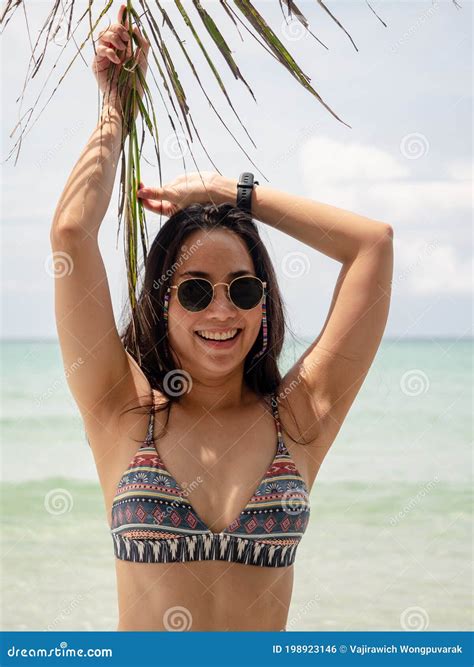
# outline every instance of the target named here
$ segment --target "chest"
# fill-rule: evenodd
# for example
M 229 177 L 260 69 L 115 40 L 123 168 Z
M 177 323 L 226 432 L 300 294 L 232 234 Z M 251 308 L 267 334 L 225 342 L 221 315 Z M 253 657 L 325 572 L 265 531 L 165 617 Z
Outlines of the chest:
M 255 494 L 264 487 L 265 479 L 274 468 L 278 442 L 277 425 L 273 415 L 265 410 L 254 409 L 240 414 L 238 418 L 228 416 L 214 415 L 198 419 L 172 414 L 167 422 L 165 411 L 156 413 L 154 428 L 155 442 L 148 454 L 151 458 L 147 464 L 154 467 L 159 460 L 165 470 L 163 475 L 157 474 L 164 482 L 178 487 L 178 494 L 184 498 L 210 531 L 217 533 L 230 526 L 247 506 Z M 128 474 L 131 467 L 144 465 L 136 460 L 141 438 L 142 444 L 148 425 L 148 416 L 144 414 L 141 420 L 122 425 L 121 438 L 117 438 L 105 448 L 111 455 L 102 457 L 96 462 L 103 490 L 109 525 L 112 523 L 111 510 L 119 485 L 127 479 L 140 483 L 140 476 L 155 473 L 139 471 Z M 291 440 L 283 430 L 283 437 L 286 448 L 300 475 L 309 489 L 312 479 L 307 450 Z M 158 456 L 153 457 L 153 449 Z M 130 436 L 124 440 L 124 434 Z
M 204 420 L 190 428 L 190 424 L 174 422 L 173 428 L 156 440 L 155 446 L 166 469 L 181 489 L 186 499 L 200 518 L 212 532 L 219 532 L 229 526 L 246 506 L 271 468 L 276 456 L 278 442 L 276 426 L 271 415 L 260 416 L 256 418 L 235 422 L 228 420 L 212 420 L 212 424 Z

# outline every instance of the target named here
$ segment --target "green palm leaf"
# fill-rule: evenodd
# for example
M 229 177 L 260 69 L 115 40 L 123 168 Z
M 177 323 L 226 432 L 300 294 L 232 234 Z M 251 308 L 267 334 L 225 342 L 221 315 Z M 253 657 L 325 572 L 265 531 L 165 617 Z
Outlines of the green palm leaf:
M 120 73 L 118 85 L 128 91 L 123 106 L 124 119 L 122 140 L 117 238 L 124 221 L 124 237 L 130 302 L 133 311 L 136 301 L 139 247 L 145 260 L 149 249 L 145 211 L 136 193 L 140 178 L 145 136 L 149 137 L 155 153 L 159 184 L 162 185 L 159 133 L 159 120 L 150 85 L 154 83 L 173 131 L 184 136 L 193 163 L 200 170 L 191 147 L 195 135 L 215 169 L 219 171 L 207 150 L 193 119 L 190 104 L 181 80 L 183 61 L 172 57 L 171 42 L 178 44 L 185 66 L 190 68 L 199 89 L 213 112 L 248 160 L 266 178 L 218 111 L 203 83 L 179 29 L 184 27 L 200 50 L 220 91 L 249 140 L 255 145 L 236 109 L 225 86 L 223 74 L 211 55 L 211 47 L 215 48 L 236 80 L 242 83 L 256 102 L 256 96 L 237 63 L 218 21 L 200 0 L 191 0 L 202 29 L 201 34 L 181 0 L 173 0 L 180 22 L 173 22 L 160 0 L 126 0 L 131 37 L 133 25 L 137 25 L 150 44 L 148 63 L 149 80 L 145 78 L 139 67 L 133 67 L 133 56 Z M 7 160 L 16 152 L 15 165 L 25 137 L 29 134 L 78 58 L 84 59 L 84 47 L 91 42 L 94 48 L 100 23 L 112 9 L 112 0 L 105 0 L 105 5 L 96 13 L 94 0 L 88 0 L 87 8 L 79 15 L 76 11 L 76 0 L 53 0 L 45 4 L 46 16 L 33 44 L 28 22 L 28 8 L 25 0 L 6 0 L 0 19 L 3 34 L 20 7 L 23 11 L 31 50 L 31 55 L 23 87 L 18 97 L 20 122 L 12 129 L 11 137 L 17 136 Z M 274 59 L 338 121 L 350 128 L 312 86 L 310 77 L 304 72 L 257 8 L 248 0 L 233 0 L 232 7 L 227 0 L 219 0 L 219 5 L 213 4 L 212 9 L 218 8 L 238 32 L 240 39 L 244 39 L 241 29 L 257 41 L 262 51 Z M 48 50 L 60 30 L 66 35 L 65 42 L 45 78 L 31 106 L 23 110 L 26 90 L 40 79 Z M 295 19 L 324 49 L 328 47 L 310 30 L 308 19 L 293 0 L 278 0 L 284 19 Z M 312 9 L 324 12 L 349 39 L 357 52 L 354 41 L 342 23 L 321 0 L 316 0 Z M 63 63 L 70 42 L 76 50 L 69 62 Z M 58 78 L 50 95 L 46 96 L 46 87 L 57 74 Z M 386 25 L 367 1 L 367 6 L 382 24 Z M 78 40 L 78 32 L 83 25 L 85 36 Z M 137 91 L 141 85 L 143 97 Z M 186 170 L 186 162 L 183 155 L 183 165 Z

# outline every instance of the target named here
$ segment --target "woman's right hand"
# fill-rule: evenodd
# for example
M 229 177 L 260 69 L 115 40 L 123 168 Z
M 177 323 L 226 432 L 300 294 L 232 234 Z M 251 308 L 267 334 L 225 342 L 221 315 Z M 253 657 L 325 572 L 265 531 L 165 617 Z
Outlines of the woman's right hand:
M 128 17 L 122 25 L 124 11 L 126 11 L 126 5 L 121 5 L 118 15 L 118 23 L 114 23 L 100 33 L 95 55 L 92 64 L 92 68 L 100 90 L 105 96 L 104 103 L 120 107 L 124 97 L 120 101 L 117 86 L 119 73 L 124 62 L 131 57 L 132 52 L 131 48 Z M 150 45 L 135 25 L 132 32 L 136 35 L 140 46 L 135 48 L 134 55 L 134 61 L 138 63 L 145 77 L 146 74 L 148 49 Z M 113 67 L 113 72 L 110 79 L 108 74 L 111 63 Z M 142 86 L 138 85 L 139 93 L 143 94 Z M 125 88 L 121 95 L 127 94 Z

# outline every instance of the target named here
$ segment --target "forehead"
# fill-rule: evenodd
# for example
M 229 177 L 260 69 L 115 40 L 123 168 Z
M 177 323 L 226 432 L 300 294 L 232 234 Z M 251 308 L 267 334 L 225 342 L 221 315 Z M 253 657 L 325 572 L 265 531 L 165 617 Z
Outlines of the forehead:
M 182 246 L 182 250 L 176 259 L 177 264 L 176 275 L 180 276 L 188 271 L 204 272 L 212 277 L 223 277 L 238 272 L 254 273 L 254 264 L 245 242 L 237 235 L 229 230 L 219 229 L 210 231 L 197 230 L 189 235 Z

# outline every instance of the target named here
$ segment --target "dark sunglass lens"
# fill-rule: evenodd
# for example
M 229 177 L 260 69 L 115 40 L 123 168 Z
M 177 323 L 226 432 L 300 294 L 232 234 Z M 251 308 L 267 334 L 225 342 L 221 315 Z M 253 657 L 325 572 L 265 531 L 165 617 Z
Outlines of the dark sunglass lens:
M 262 283 L 256 278 L 250 277 L 242 277 L 237 279 L 231 284 L 230 291 L 230 295 L 232 300 L 236 306 L 242 309 L 250 309 L 255 307 L 261 300 L 263 293 Z
M 208 306 L 212 298 L 212 287 L 208 281 L 201 279 L 190 279 L 181 283 L 178 289 L 178 297 L 180 302 L 183 307 L 190 311 L 195 312 L 202 310 Z

